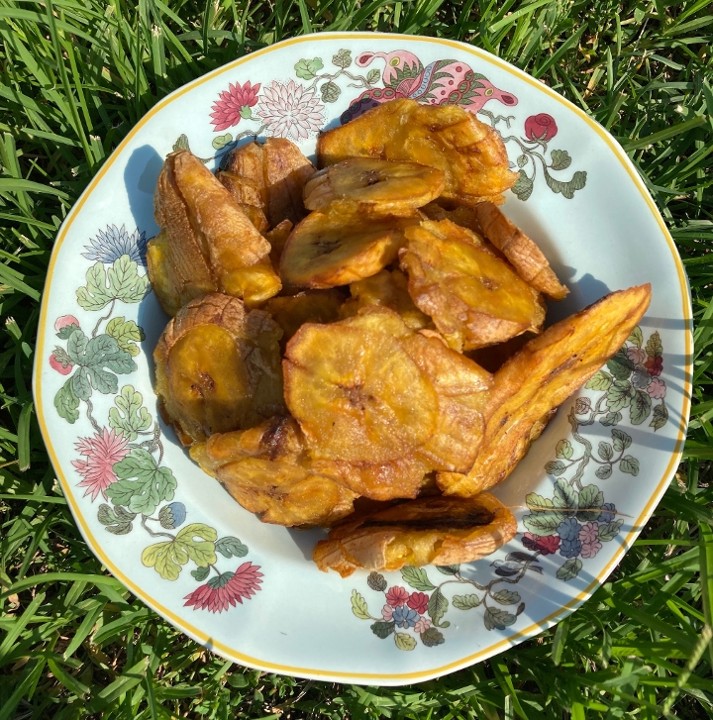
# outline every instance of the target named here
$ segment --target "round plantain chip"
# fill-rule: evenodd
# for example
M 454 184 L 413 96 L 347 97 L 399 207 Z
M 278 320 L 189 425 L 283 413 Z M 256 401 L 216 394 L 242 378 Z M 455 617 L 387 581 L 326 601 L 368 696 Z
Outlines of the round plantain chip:
M 514 537 L 518 526 L 512 512 L 493 496 L 487 493 L 471 498 L 426 497 L 401 503 L 345 521 L 332 528 L 327 538 L 318 542 L 313 552 L 313 559 L 322 571 L 335 570 L 344 578 L 359 569 L 374 571 L 395 571 L 405 566 L 448 565 L 471 562 L 490 554 Z
M 163 418 L 173 426 L 182 444 L 189 445 L 196 440 L 202 440 L 214 433 L 246 428 L 284 410 L 280 365 L 280 350 L 279 341 L 282 331 L 266 311 L 257 310 L 247 311 L 239 298 L 213 293 L 186 304 L 166 326 L 154 350 L 156 389 Z
M 437 423 L 438 399 L 433 385 L 401 345 L 399 338 L 411 332 L 395 312 L 383 308 L 376 308 L 360 315 L 326 325 L 307 323 L 300 328 L 287 345 L 283 367 L 286 405 L 299 424 L 315 457 L 357 465 L 365 463 L 379 465 L 396 461 L 408 456 L 428 439 Z
M 324 210 L 331 203 L 337 200 L 351 200 L 362 205 L 373 206 L 382 212 L 399 213 L 418 208 L 432 201 L 440 195 L 444 186 L 444 173 L 439 169 L 409 162 L 392 162 L 376 158 L 351 158 L 327 167 L 315 173 L 306 184 L 304 190 L 304 203 L 307 210 Z
M 323 289 L 347 284 L 375 274 L 396 259 L 399 249 L 404 243 L 404 231 L 419 221 L 415 214 L 406 216 L 380 215 L 371 215 L 365 210 L 351 203 L 332 204 L 325 212 L 312 212 L 292 230 L 285 244 L 280 258 L 279 273 L 285 284 L 290 286 Z
M 248 511 L 256 513 L 263 522 L 287 526 L 329 526 L 352 513 L 356 494 L 334 479 L 316 470 L 308 455 L 303 437 L 296 422 L 288 416 L 276 416 L 248 430 L 212 435 L 204 442 L 196 443 L 190 449 L 190 456 L 204 471 L 218 480 L 235 500 Z

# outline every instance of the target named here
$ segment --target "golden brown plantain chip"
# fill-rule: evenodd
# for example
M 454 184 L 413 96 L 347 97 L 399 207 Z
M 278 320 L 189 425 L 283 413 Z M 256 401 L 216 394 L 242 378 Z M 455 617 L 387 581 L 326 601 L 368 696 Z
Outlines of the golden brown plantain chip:
M 467 204 L 472 204 L 486 200 L 500 201 L 504 192 L 514 185 L 518 175 L 510 171 L 506 150 L 498 132 L 462 108 L 451 105 L 421 105 L 412 99 L 400 99 L 381 104 L 342 126 L 326 132 L 318 137 L 317 152 L 320 165 L 331 165 L 352 157 L 375 157 L 393 161 L 414 162 L 443 170 L 445 177 L 443 197 L 456 199 Z
M 406 229 L 407 244 L 400 254 L 401 267 L 407 272 L 409 291 L 417 307 L 430 316 L 439 332 L 445 337 L 450 346 L 459 351 L 470 350 L 502 342 L 527 331 L 538 332 L 546 315 L 540 294 L 523 281 L 508 264 L 488 249 L 477 235 L 448 220 L 435 221 L 423 220 L 420 225 Z
M 227 188 L 239 206 L 260 233 L 265 233 L 270 227 L 264 211 L 265 207 L 260 188 L 258 188 L 253 180 L 225 170 L 217 170 L 216 175 L 217 179 Z
M 242 302 L 237 298 L 221 294 L 210 294 L 192 301 L 182 308 L 164 329 L 154 351 L 156 390 L 164 419 L 174 427 L 181 442 L 186 445 L 215 433 L 250 427 L 268 417 L 284 411 L 279 344 L 281 329 L 266 312 L 259 310 L 246 311 Z
M 539 336 L 531 340 L 496 372 L 488 403 L 484 438 L 471 470 L 464 476 L 443 476 L 438 479 L 442 491 L 448 495 L 471 496 L 490 488 L 504 479 L 525 455 L 531 443 L 541 432 L 550 414 L 579 387 L 583 384 L 619 349 L 643 315 L 650 303 L 651 285 L 645 284 L 609 294 L 584 310 L 549 327 Z
M 415 163 L 389 161 L 371 157 L 367 158 L 351 158 L 317 171 L 306 184 L 304 190 L 304 205 L 309 210 L 324 210 L 334 201 L 350 200 L 359 204 L 376 208 L 381 212 L 398 214 L 418 208 L 432 201 L 440 195 L 444 186 L 444 173 L 439 169 Z
M 429 497 L 400 503 L 387 508 L 344 521 L 333 528 L 326 539 L 318 542 L 313 553 L 313 559 L 322 571 L 335 570 L 344 578 L 359 569 L 374 571 L 395 571 L 405 566 L 450 565 L 475 561 L 492 553 L 514 537 L 517 528 L 516 521 L 511 511 L 492 495 L 486 493 L 474 498 L 457 498 Z
M 352 204 L 333 204 L 324 212 L 312 212 L 295 227 L 285 243 L 280 260 L 279 271 L 285 284 L 292 287 L 325 288 L 343 285 L 375 274 L 396 259 L 399 248 L 404 244 L 404 231 L 419 221 L 417 216 L 372 215 Z
M 306 450 L 304 439 L 295 420 L 287 416 L 275 416 L 250 429 L 211 435 L 206 441 L 194 444 L 190 450 L 191 457 L 203 470 L 217 479 L 234 499 L 250 512 L 256 513 L 263 522 L 287 526 L 329 526 L 353 512 L 356 495 L 334 479 L 315 470 Z

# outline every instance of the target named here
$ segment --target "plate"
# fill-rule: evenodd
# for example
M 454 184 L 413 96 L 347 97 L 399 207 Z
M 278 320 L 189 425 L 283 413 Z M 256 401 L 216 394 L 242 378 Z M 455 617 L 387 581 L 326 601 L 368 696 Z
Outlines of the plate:
M 365 684 L 399 685 L 442 675 L 493 656 L 552 626 L 582 604 L 617 565 L 655 508 L 677 466 L 685 436 L 691 384 L 691 309 L 686 277 L 672 240 L 643 182 L 621 148 L 603 128 L 542 83 L 476 47 L 432 38 L 364 33 L 302 36 L 238 59 L 184 86 L 157 104 L 126 137 L 87 188 L 60 229 L 49 268 L 38 337 L 34 383 L 37 410 L 47 448 L 75 519 L 89 546 L 108 570 L 156 612 L 210 650 L 247 666 L 301 677 Z M 317 134 L 373 104 L 399 97 L 460 104 L 497 129 L 521 178 L 507 197 L 505 212 L 537 240 L 572 294 L 551 311 L 551 319 L 569 314 L 613 290 L 645 282 L 653 283 L 651 308 L 616 357 L 561 409 L 515 472 L 495 492 L 517 513 L 518 536 L 495 555 L 474 564 L 406 569 L 397 573 L 357 573 L 347 579 L 317 570 L 309 557 L 320 531 L 300 531 L 264 525 L 227 498 L 222 488 L 195 467 L 159 418 L 152 386 L 152 350 L 166 320 L 148 286 L 144 261 L 145 243 L 156 232 L 151 195 L 164 157 L 175 146 L 188 146 L 213 169 L 232 145 L 252 136 L 286 136 L 313 155 Z

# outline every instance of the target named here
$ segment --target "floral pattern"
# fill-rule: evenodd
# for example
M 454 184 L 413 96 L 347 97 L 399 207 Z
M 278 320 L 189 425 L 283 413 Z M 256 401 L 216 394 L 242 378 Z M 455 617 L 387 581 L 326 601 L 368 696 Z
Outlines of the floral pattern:
M 93 237 L 82 256 L 95 261 L 85 273 L 84 282 L 76 291 L 76 302 L 93 320 L 88 328 L 73 314 L 60 315 L 53 325 L 59 342 L 48 357 L 49 368 L 66 378 L 53 398 L 57 414 L 70 425 L 89 423 L 90 433 L 81 436 L 74 442 L 75 458 L 70 461 L 78 479 L 76 485 L 92 503 L 98 500 L 97 519 L 107 532 L 120 537 L 141 529 L 151 541 L 141 552 L 142 565 L 154 569 L 163 580 L 176 581 L 186 566 L 194 566 L 190 573 L 200 585 L 184 597 L 186 607 L 220 613 L 254 596 L 261 588 L 262 575 L 259 566 L 247 561 L 232 571 L 219 568 L 220 559 L 245 558 L 249 549 L 235 536 L 218 537 L 217 530 L 203 523 L 186 523 L 189 514 L 184 503 L 174 499 L 178 483 L 171 469 L 163 464 L 163 446 L 158 422 L 152 417 L 141 393 L 130 383 L 121 384 L 120 377 L 135 372 L 144 332 L 138 324 L 119 313 L 123 306 L 142 302 L 149 288 L 143 264 L 145 256 L 145 234 L 138 230 L 129 233 L 124 226 L 108 225 Z M 96 395 L 110 399 L 108 410 L 103 418 L 96 408 L 107 406 L 106 402 L 96 403 Z
M 524 119 L 522 135 L 509 134 L 517 116 L 500 114 L 498 110 L 515 108 L 519 101 L 514 94 L 498 87 L 484 75 L 461 60 L 443 59 L 424 64 L 414 53 L 402 49 L 386 52 L 361 52 L 355 58 L 349 50 L 341 49 L 331 57 L 332 70 L 325 70 L 325 61 L 322 57 L 302 58 L 293 65 L 294 78 L 272 81 L 266 86 L 249 81 L 229 83 L 212 105 L 209 117 L 216 133 L 250 122 L 254 125 L 237 134 L 225 133 L 214 138 L 213 145 L 216 150 L 224 151 L 246 137 L 264 135 L 288 138 L 298 143 L 316 136 L 324 126 L 327 104 L 336 102 L 347 94 L 351 95 L 348 107 L 341 115 L 341 122 L 346 122 L 380 103 L 395 99 L 410 98 L 429 105 L 453 104 L 472 112 L 498 129 L 505 143 L 516 149 L 516 162 L 510 164 L 519 172 L 519 178 L 512 190 L 522 200 L 528 200 L 534 190 L 536 178 L 542 175 L 549 190 L 570 199 L 586 185 L 586 172 L 578 169 L 569 178 L 558 175 L 570 167 L 573 160 L 566 149 L 547 149 L 559 130 L 555 118 L 544 112 Z M 504 135 L 499 129 L 502 123 L 509 130 Z

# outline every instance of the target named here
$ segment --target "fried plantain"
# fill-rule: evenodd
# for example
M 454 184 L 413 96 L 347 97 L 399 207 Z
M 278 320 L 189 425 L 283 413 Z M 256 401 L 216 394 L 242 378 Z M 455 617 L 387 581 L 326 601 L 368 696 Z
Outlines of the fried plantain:
M 488 249 L 478 236 L 448 220 L 434 221 L 424 220 L 420 225 L 406 229 L 407 244 L 400 256 L 401 267 L 407 272 L 409 291 L 417 307 L 430 316 L 436 327 L 446 339 L 450 346 L 459 351 L 470 350 L 505 341 L 527 331 L 538 332 L 544 320 L 545 308 L 540 294 L 523 281 L 502 259 Z
M 260 189 L 253 180 L 225 170 L 218 170 L 215 177 L 228 189 L 234 199 L 259 232 L 264 233 L 268 230 L 269 224 L 264 212 L 265 204 Z
M 609 294 L 584 310 L 556 323 L 527 343 L 496 372 L 485 414 L 486 421 L 484 436 L 471 470 L 463 476 L 444 475 L 438 479 L 442 491 L 448 495 L 471 496 L 490 488 L 504 479 L 525 455 L 531 443 L 542 431 L 552 412 L 595 373 L 621 346 L 646 311 L 651 298 L 651 285 L 645 284 Z
M 294 287 L 325 288 L 343 285 L 373 275 L 396 259 L 399 249 L 404 244 L 404 230 L 418 222 L 417 216 L 371 215 L 355 206 L 333 204 L 324 212 L 312 212 L 296 226 L 286 241 L 280 260 L 279 272 L 286 285 Z
M 263 522 L 287 526 L 329 526 L 352 513 L 357 495 L 332 478 L 315 470 L 306 449 L 305 442 L 297 423 L 288 416 L 275 416 L 247 430 L 212 435 L 203 442 L 195 443 L 190 450 L 191 457 L 204 471 L 217 479 L 237 502 L 250 512 L 256 513 Z
M 319 135 L 317 146 L 318 159 L 321 166 L 332 165 L 351 157 L 374 157 L 394 161 L 414 162 L 443 170 L 445 178 L 443 197 L 456 199 L 470 205 L 485 200 L 502 201 L 502 193 L 513 186 L 518 175 L 510 171 L 506 150 L 498 132 L 462 108 L 452 105 L 421 105 L 412 99 L 400 99 L 380 104 L 346 124 Z
M 457 498 L 429 497 L 401 503 L 347 520 L 332 528 L 327 538 L 318 542 L 313 552 L 313 559 L 322 571 L 335 570 L 344 578 L 359 569 L 374 571 L 394 571 L 406 566 L 420 566 L 431 564 L 444 566 L 475 561 L 492 553 L 514 537 L 517 527 L 516 521 L 511 511 L 492 495 L 486 493 L 473 498 Z
M 164 329 L 154 351 L 156 390 L 164 419 L 173 426 L 182 444 L 189 445 L 196 440 L 203 440 L 213 433 L 246 428 L 284 410 L 279 339 L 282 331 L 266 312 L 259 310 L 247 311 L 239 298 L 213 293 L 192 301 L 182 308 Z
M 333 201 L 351 201 L 361 205 L 377 208 L 380 212 L 400 214 L 418 208 L 432 201 L 440 195 L 444 186 L 444 173 L 439 169 L 409 162 L 394 162 L 371 157 L 365 158 L 351 158 L 317 171 L 306 184 L 304 190 L 304 205 L 309 210 L 325 210 Z

